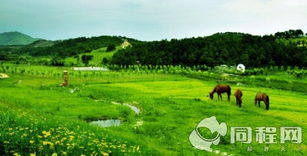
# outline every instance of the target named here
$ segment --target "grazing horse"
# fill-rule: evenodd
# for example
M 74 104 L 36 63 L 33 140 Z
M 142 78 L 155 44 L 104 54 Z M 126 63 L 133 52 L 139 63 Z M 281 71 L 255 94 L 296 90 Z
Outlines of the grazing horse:
M 239 89 L 237 89 L 234 95 L 236 98 L 236 105 L 239 105 L 240 108 L 242 103 L 242 98 L 243 94 L 241 90 Z
M 230 99 L 231 89 L 229 85 L 217 84 L 219 85 L 216 85 L 212 92 L 209 92 L 210 99 L 213 99 L 213 96 L 215 92 L 218 94 L 218 99 L 221 99 L 222 101 L 222 93 L 225 93 L 226 92 L 228 96 L 228 101 L 230 101 Z
M 257 104 L 258 103 L 259 108 L 260 106 L 260 101 L 263 101 L 264 102 L 266 106 L 266 110 L 269 110 L 269 96 L 267 94 L 263 93 L 257 93 L 255 97 L 255 107 Z

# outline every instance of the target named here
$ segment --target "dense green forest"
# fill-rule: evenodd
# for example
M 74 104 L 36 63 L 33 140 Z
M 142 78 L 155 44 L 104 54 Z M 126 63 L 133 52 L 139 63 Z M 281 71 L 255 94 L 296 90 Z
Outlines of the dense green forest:
M 181 40 L 173 39 L 169 41 L 166 40 L 150 42 L 144 42 L 136 44 L 129 48 L 120 51 L 113 56 L 112 63 L 125 65 L 136 64 L 167 65 L 198 65 L 205 64 L 208 66 L 214 66 L 224 64 L 231 65 L 235 65 L 239 63 L 242 63 L 250 67 L 258 67 L 274 65 L 279 66 L 295 66 L 306 67 L 307 63 L 307 49 L 304 45 L 299 47 L 296 43 L 290 44 L 285 44 L 279 40 L 284 39 L 288 40 L 292 38 L 304 36 L 298 31 L 294 31 L 298 33 L 289 33 L 290 31 L 279 32 L 274 35 L 258 36 L 254 36 L 249 34 L 237 33 L 218 33 L 211 36 L 194 38 L 182 39 Z M 287 35 L 287 38 L 282 37 Z
M 230 65 L 234 65 L 242 63 L 250 67 L 277 66 L 290 66 L 307 67 L 307 39 L 302 30 L 289 30 L 282 32 L 278 32 L 272 35 L 256 36 L 248 34 L 227 32 L 228 33 L 219 33 L 209 36 L 193 38 L 177 39 L 147 42 L 139 41 L 125 37 L 109 36 L 92 37 L 90 38 L 82 37 L 73 39 L 53 41 L 43 40 L 39 40 L 27 45 L 12 45 L 0 46 L 0 60 L 5 61 L 25 62 L 38 56 L 51 58 L 52 62 L 60 62 L 64 65 L 64 59 L 70 57 L 75 57 L 81 54 L 88 53 L 99 48 L 106 47 L 108 52 L 114 50 L 116 46 L 120 45 L 125 41 L 129 41 L 130 47 L 122 49 L 115 53 L 112 59 L 109 63 L 113 64 L 128 65 L 136 64 L 149 65 L 184 65 L 188 66 L 197 65 L 206 65 L 211 67 L 223 64 Z M 54 63 L 46 63 L 52 65 Z

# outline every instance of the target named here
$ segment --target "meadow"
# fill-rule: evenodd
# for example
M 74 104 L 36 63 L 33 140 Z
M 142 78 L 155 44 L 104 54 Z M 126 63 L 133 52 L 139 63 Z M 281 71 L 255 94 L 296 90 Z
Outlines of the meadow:
M 138 67 L 125 68 L 115 67 L 111 71 L 101 72 L 74 71 L 69 67 L 59 67 L 1 64 L 0 73 L 6 73 L 11 77 L 7 79 L 0 79 L 0 155 L 7 155 L 157 155 L 304 155 L 307 151 L 307 143 L 305 138 L 301 144 L 286 143 L 282 145 L 279 141 L 281 135 L 277 131 L 277 144 L 261 144 L 256 142 L 255 137 L 251 144 L 238 143 L 230 144 L 230 127 L 250 127 L 254 128 L 263 126 L 276 127 L 278 131 L 280 127 L 293 127 L 297 126 L 303 128 L 303 138 L 307 136 L 306 128 L 307 110 L 306 77 L 298 78 L 285 71 L 269 71 L 265 74 L 240 75 L 235 73 L 207 71 L 177 68 L 167 68 L 161 67 L 149 70 Z M 212 147 L 215 152 L 211 153 L 194 148 L 189 141 L 189 136 L 200 120 L 216 115 L 218 122 L 224 122 L 228 125 L 227 135 L 221 139 L 220 144 Z M 226 101 L 226 95 L 223 95 L 223 101 L 218 101 L 216 94 L 213 100 L 209 99 L 208 94 L 217 83 L 227 83 L 233 88 L 230 102 Z M 254 106 L 254 97 L 257 92 L 266 92 L 270 97 L 270 111 L 265 110 L 265 105 L 261 102 L 261 108 Z M 119 119 L 122 125 L 104 128 L 87 123 L 98 119 Z M 243 103 L 241 108 L 236 106 L 233 94 L 238 87 L 243 91 Z M 63 80 L 63 70 L 69 70 L 69 87 L 60 87 Z M 140 109 L 140 114 L 137 114 L 127 106 L 117 103 L 125 103 L 135 106 Z M 248 151 L 247 147 L 252 147 L 254 151 Z M 268 146 L 270 151 L 263 151 Z M 280 150 L 285 146 L 285 151 Z

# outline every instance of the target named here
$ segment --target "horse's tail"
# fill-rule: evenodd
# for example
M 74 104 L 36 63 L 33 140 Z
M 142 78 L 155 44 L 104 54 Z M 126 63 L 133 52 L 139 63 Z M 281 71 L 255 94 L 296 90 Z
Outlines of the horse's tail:
M 269 96 L 266 96 L 266 109 L 269 110 Z

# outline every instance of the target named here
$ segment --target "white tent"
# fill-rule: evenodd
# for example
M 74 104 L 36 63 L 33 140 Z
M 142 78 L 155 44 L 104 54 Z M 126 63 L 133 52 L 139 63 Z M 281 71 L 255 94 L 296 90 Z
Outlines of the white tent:
M 237 66 L 237 70 L 243 72 L 245 72 L 245 66 L 242 64 L 238 64 Z

